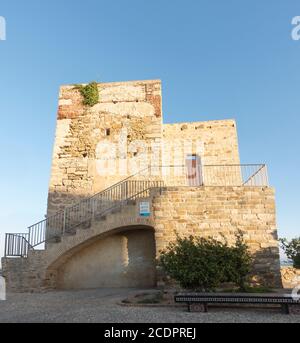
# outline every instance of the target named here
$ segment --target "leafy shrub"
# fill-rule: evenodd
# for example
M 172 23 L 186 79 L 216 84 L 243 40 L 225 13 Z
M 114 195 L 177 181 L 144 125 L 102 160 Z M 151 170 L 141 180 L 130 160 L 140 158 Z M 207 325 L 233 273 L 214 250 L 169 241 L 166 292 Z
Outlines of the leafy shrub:
M 211 238 L 204 238 L 191 236 L 187 238 L 182 238 L 177 235 L 176 241 L 169 244 L 166 250 L 162 251 L 159 263 L 168 276 L 180 283 L 181 287 L 188 289 L 203 291 L 212 291 L 219 287 L 223 282 L 232 282 L 239 286 L 242 291 L 246 286 L 246 279 L 251 269 L 251 258 L 241 232 L 236 235 L 236 241 L 234 246 L 229 246 L 227 242 L 224 243 Z
M 233 282 L 239 287 L 241 291 L 246 291 L 246 281 L 247 277 L 251 270 L 252 262 L 252 258 L 248 250 L 248 246 L 244 243 L 243 235 L 241 231 L 237 231 L 235 245 L 231 247 L 225 246 L 225 255 L 226 253 L 225 262 L 226 262 L 225 275 L 227 279 L 227 282 Z
M 83 104 L 91 107 L 95 105 L 99 102 L 99 95 L 98 86 L 96 82 L 92 82 L 85 86 L 81 85 L 77 85 L 76 84 L 75 89 L 78 89 L 83 97 Z
M 284 238 L 279 240 L 281 244 L 281 246 L 284 251 L 289 259 L 293 261 L 293 264 L 295 268 L 300 269 L 300 236 L 299 238 L 295 238 L 290 241 Z

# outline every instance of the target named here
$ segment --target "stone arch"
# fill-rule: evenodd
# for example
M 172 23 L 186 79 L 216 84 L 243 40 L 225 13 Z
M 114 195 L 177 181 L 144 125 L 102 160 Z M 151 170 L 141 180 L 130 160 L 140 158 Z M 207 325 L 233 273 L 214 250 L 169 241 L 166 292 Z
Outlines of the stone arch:
M 108 231 L 98 234 L 71 248 L 60 255 L 48 266 L 46 274 L 48 279 L 52 279 L 52 287 L 60 289 L 76 289 L 106 287 L 152 287 L 156 285 L 156 276 L 155 259 L 156 251 L 154 230 L 153 226 L 147 225 L 129 225 L 114 228 Z

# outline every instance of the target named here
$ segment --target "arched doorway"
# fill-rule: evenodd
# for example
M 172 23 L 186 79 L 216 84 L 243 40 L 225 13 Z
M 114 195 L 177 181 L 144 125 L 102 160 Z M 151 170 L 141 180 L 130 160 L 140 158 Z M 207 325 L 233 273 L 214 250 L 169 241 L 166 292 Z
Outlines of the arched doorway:
M 88 289 L 104 287 L 152 287 L 156 285 L 155 251 L 155 241 L 153 228 L 147 227 L 127 227 L 118 229 L 112 234 L 106 236 L 95 240 L 88 245 L 77 251 L 60 266 L 57 270 L 57 288 L 62 289 Z

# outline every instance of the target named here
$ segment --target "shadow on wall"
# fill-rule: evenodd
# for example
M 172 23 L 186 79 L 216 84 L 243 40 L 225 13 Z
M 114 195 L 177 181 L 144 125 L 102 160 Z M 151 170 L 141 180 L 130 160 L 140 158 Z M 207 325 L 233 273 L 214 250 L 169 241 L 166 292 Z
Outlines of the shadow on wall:
M 252 273 L 253 277 L 252 278 L 253 283 L 255 284 L 273 288 L 281 288 L 283 287 L 280 268 L 281 268 L 280 263 L 279 249 L 275 248 L 262 248 L 256 252 L 253 256 L 254 260 L 253 263 L 253 267 L 254 271 Z
M 153 229 L 140 228 L 132 229 L 125 228 L 121 230 L 123 231 L 95 241 L 90 245 L 83 248 L 70 257 L 57 271 L 57 285 L 59 289 L 88 289 L 102 287 L 154 287 L 156 283 L 155 254 L 155 242 Z
M 82 195 L 68 192 L 50 192 L 48 195 L 48 204 L 47 213 L 48 217 L 52 216 L 65 209 L 66 208 L 73 207 L 84 201 L 85 202 L 89 203 L 91 201 L 89 201 L 93 195 L 91 194 Z
M 117 190 L 109 190 L 97 195 L 93 197 L 80 195 L 76 195 L 69 193 L 50 193 L 48 199 L 48 216 L 42 223 L 33 228 L 33 230 L 41 231 L 47 231 L 47 241 L 51 243 L 61 236 L 62 232 L 73 233 L 79 228 L 90 228 L 92 218 L 99 219 L 106 216 L 110 212 L 115 209 L 121 208 L 122 204 L 124 204 L 124 196 L 122 193 L 122 188 Z M 34 236 L 40 236 L 38 233 Z
M 280 251 L 279 246 L 277 230 L 272 233 L 273 240 L 278 242 L 278 247 L 261 248 L 253 254 L 253 267 L 255 276 L 253 278 L 254 283 L 260 285 L 264 286 L 269 287 L 283 288 L 281 274 Z

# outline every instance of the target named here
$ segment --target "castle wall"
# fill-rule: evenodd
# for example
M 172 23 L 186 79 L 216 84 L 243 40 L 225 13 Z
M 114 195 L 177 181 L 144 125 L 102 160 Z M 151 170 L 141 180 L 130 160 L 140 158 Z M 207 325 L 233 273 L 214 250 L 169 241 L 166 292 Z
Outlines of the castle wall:
M 166 124 L 163 125 L 163 143 L 164 159 L 163 164 L 167 165 L 171 164 L 176 165 L 181 164 L 185 165 L 186 154 L 198 154 L 201 158 L 204 165 L 225 165 L 240 164 L 238 145 L 238 139 L 237 135 L 236 124 L 234 120 L 217 120 L 219 121 L 195 122 L 186 123 Z M 185 147 L 185 151 L 181 148 L 181 147 Z
M 190 183 L 186 180 L 187 162 L 187 157 L 190 155 L 198 156 L 199 160 L 203 166 L 201 170 L 202 180 L 205 185 L 225 186 L 223 185 L 237 186 L 242 185 L 242 171 L 239 166 L 240 162 L 239 156 L 236 124 L 234 120 L 217 120 L 219 121 L 196 122 L 172 124 L 163 124 L 162 165 L 169 165 L 176 166 L 162 171 L 166 173 L 165 181 L 167 186 L 177 186 L 196 185 Z M 181 172 L 181 178 L 175 176 Z
M 161 196 L 154 197 L 153 207 L 155 222 L 155 233 L 157 254 L 176 238 L 176 232 L 183 237 L 191 235 L 221 239 L 223 234 L 229 244 L 234 243 L 236 230 L 243 230 L 244 238 L 254 258 L 254 266 L 253 270 L 254 280 L 266 285 L 281 287 L 279 255 L 279 250 L 277 238 L 274 189 L 266 187 L 212 187 L 190 188 L 175 187 L 167 189 Z
M 160 192 L 153 190 L 149 199 L 139 199 L 136 204 L 125 206 L 121 212 L 109 214 L 106 219 L 93 221 L 90 228 L 78 229 L 76 235 L 62 237 L 63 241 L 52 246 L 45 251 L 30 252 L 28 259 L 3 259 L 3 271 L 10 291 L 37 291 L 50 288 L 63 288 L 126 287 L 150 286 L 155 277 L 161 282 L 161 275 L 155 275 L 151 261 L 154 256 L 158 258 L 162 249 L 166 248 L 168 244 L 176 239 L 176 232 L 182 236 L 192 235 L 222 239 L 226 238 L 231 245 L 234 241 L 238 229 L 243 231 L 245 240 L 254 259 L 252 277 L 256 283 L 273 287 L 281 287 L 281 282 L 275 211 L 274 190 L 266 187 L 169 187 Z M 151 216 L 146 218 L 139 216 L 139 201 L 148 201 L 152 204 Z M 154 227 L 154 238 L 151 229 L 145 230 L 139 226 Z M 134 230 L 128 231 L 133 226 Z
M 99 96 L 99 103 L 92 107 L 87 107 L 82 104 L 82 97 L 78 89 L 73 86 L 63 86 L 60 90 L 58 115 L 48 199 L 48 216 L 64 208 L 96 193 L 150 166 L 169 165 L 180 165 L 185 166 L 187 154 L 196 154 L 200 156 L 203 164 L 239 164 L 238 144 L 235 120 L 228 120 L 174 124 L 162 124 L 162 106 L 161 81 L 137 81 L 118 83 L 104 83 L 98 84 Z M 185 185 L 186 170 L 181 171 L 183 178 L 172 178 L 172 174 L 179 172 L 178 167 L 163 170 L 166 174 L 164 178 L 166 185 Z M 152 168 L 152 179 L 161 178 L 158 171 Z M 218 175 L 214 171 L 210 181 L 217 176 L 220 181 L 224 175 L 218 171 Z M 235 170 L 233 177 L 235 185 L 241 173 Z M 149 179 L 149 175 L 145 175 L 145 179 Z M 141 175 L 136 178 L 141 180 Z
M 113 83 L 98 84 L 99 94 L 99 103 L 90 108 L 82 105 L 82 97 L 79 91 L 73 86 L 64 86 L 60 88 L 58 116 L 48 200 L 48 216 L 79 200 L 103 190 L 148 166 L 150 157 L 145 162 L 144 155 L 156 155 L 156 163 L 160 164 L 160 151 L 162 132 L 161 87 L 160 81 L 139 81 L 137 82 Z

